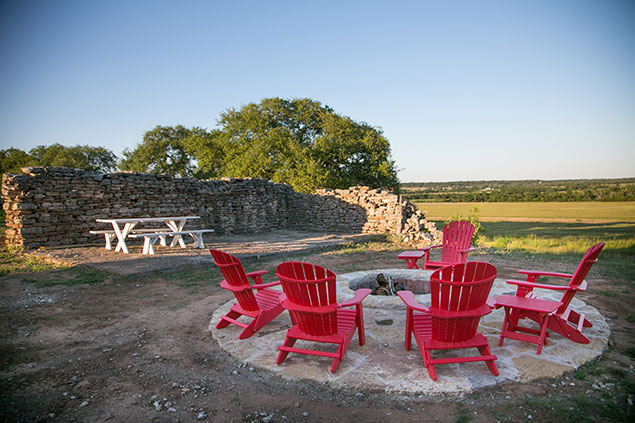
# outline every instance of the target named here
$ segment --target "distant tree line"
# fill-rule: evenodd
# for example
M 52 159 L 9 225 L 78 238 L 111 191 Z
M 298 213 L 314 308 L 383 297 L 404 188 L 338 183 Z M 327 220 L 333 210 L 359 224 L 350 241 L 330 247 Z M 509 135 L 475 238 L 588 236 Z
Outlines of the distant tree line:
M 73 147 L 67 147 L 57 143 L 47 146 L 38 146 L 26 152 L 15 148 L 11 148 L 4 150 L 0 150 L 0 174 L 18 172 L 22 167 L 33 166 L 59 166 L 83 169 L 88 171 L 101 172 L 105 173 L 113 171 L 117 168 L 117 156 L 111 151 L 103 147 L 95 147 L 78 145 Z
M 421 202 L 562 202 L 585 201 L 635 201 L 635 178 L 618 179 L 563 180 L 549 181 L 536 180 L 514 181 L 464 181 L 440 183 L 402 183 L 402 195 L 407 200 Z
M 237 110 L 230 108 L 221 114 L 217 129 L 209 130 L 197 127 L 189 128 L 181 126 L 158 126 L 146 132 L 142 141 L 132 150 L 124 150 L 122 159 L 118 161 L 115 155 L 105 148 L 84 146 L 66 147 L 59 144 L 37 147 L 27 153 L 17 149 L 0 150 L 0 169 L 3 173 L 16 171 L 25 166 L 68 166 L 92 171 L 109 172 L 115 169 L 148 173 L 168 173 L 175 176 L 203 178 L 234 177 L 255 177 L 290 184 L 299 192 L 311 192 L 318 188 L 346 188 L 353 185 L 365 185 L 375 188 L 399 188 L 396 166 L 391 157 L 390 145 L 380 129 L 337 114 L 330 108 L 310 99 L 292 99 L 269 98 L 257 103 L 250 103 Z

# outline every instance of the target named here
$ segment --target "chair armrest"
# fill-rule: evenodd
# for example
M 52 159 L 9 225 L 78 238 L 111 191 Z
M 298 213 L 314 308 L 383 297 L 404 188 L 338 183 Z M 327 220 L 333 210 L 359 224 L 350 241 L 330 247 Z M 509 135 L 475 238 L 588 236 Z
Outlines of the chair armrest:
M 408 308 L 419 311 L 425 312 L 429 312 L 428 308 L 420 304 L 415 300 L 415 296 L 411 291 L 404 290 L 396 293 L 402 300 Z
M 433 248 L 443 247 L 441 246 L 443 245 L 434 245 L 430 246 L 421 248 L 418 248 L 419 251 L 428 251 Z
M 562 277 L 563 278 L 571 278 L 574 276 L 571 274 L 560 273 L 554 272 L 536 271 L 530 270 L 518 270 L 518 273 L 528 275 L 529 277 L 533 277 L 534 279 L 540 276 Z
M 491 309 L 498 308 L 496 305 L 496 301 L 493 297 L 489 296 L 487 297 L 486 303 Z
M 358 304 L 369 295 L 372 291 L 371 289 L 359 289 L 355 291 L 355 294 L 353 298 L 343 302 L 339 305 L 341 308 L 354 306 Z
M 245 274 L 247 277 L 252 279 L 256 284 L 261 284 L 262 282 L 261 276 L 269 272 L 266 270 L 260 270 L 258 271 L 250 272 Z
M 467 253 L 472 251 L 476 251 L 476 248 L 474 247 L 469 247 L 471 248 L 457 250 L 457 252 L 462 253 L 462 254 Z
M 251 285 L 237 286 L 230 285 L 226 280 L 221 280 L 220 286 L 225 289 L 229 290 L 233 292 L 242 292 L 251 289 L 261 289 L 281 284 L 280 281 L 264 284 Z
M 250 289 L 257 289 L 257 290 L 274 286 L 280 285 L 281 283 L 280 281 L 277 281 L 273 282 L 264 284 L 260 283 L 260 284 L 252 285 L 251 284 Z
M 534 289 L 534 288 L 545 289 L 560 291 L 568 291 L 572 290 L 579 291 L 585 291 L 587 287 L 586 280 L 578 286 L 571 287 L 571 286 L 552 285 L 542 284 L 538 284 L 534 282 L 521 281 L 517 280 L 507 280 L 506 283 L 516 285 L 520 287 Z

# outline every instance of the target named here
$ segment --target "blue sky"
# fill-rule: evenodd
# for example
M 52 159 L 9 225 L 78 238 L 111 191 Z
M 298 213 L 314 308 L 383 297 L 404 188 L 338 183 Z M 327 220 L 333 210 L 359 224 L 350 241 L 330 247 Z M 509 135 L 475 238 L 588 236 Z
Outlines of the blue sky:
M 28 150 L 34 146 L 52 144 L 105 146 L 118 154 L 142 141 L 143 133 L 157 125 L 215 127 L 221 111 L 270 97 L 312 98 L 332 107 L 336 112 L 381 128 L 390 142 L 402 182 L 421 181 L 635 177 L 635 2 L 631 1 L 367 1 L 123 1 L 26 1 L 0 3 L 0 149 L 12 147 Z

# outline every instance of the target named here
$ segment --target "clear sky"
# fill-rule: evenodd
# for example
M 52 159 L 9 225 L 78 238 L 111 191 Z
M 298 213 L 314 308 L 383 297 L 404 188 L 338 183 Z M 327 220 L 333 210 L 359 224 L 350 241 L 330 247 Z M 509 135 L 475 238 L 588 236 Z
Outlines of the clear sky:
M 549 179 L 635 177 L 635 2 L 627 0 L 423 1 L 134 1 L 23 1 L 0 1 L 0 149 L 14 147 L 27 151 L 35 146 L 52 144 L 105 146 L 118 154 L 142 141 L 143 133 L 157 125 L 215 127 L 221 111 L 270 97 L 297 98 L 308 97 L 328 105 L 338 113 L 382 128 L 390 142 L 402 182 L 505 179 Z

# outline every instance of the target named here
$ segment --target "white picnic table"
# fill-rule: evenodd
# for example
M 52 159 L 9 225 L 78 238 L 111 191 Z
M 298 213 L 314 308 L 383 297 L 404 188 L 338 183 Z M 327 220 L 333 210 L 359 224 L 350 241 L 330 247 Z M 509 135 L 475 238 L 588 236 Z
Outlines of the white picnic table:
M 126 239 L 138 223 L 162 222 L 166 224 L 170 230 L 170 232 L 174 232 L 178 233 L 182 232 L 185 225 L 188 220 L 199 219 L 201 216 L 178 216 L 176 217 L 135 218 L 111 218 L 96 219 L 96 222 L 103 223 L 107 223 L 111 224 L 118 242 L 115 251 L 122 251 L 127 254 L 129 252 L 126 243 Z M 177 243 L 183 248 L 187 248 L 181 234 L 174 234 L 170 246 L 174 247 Z M 109 248 L 108 238 L 106 248 Z M 164 242 L 164 237 L 161 241 Z

